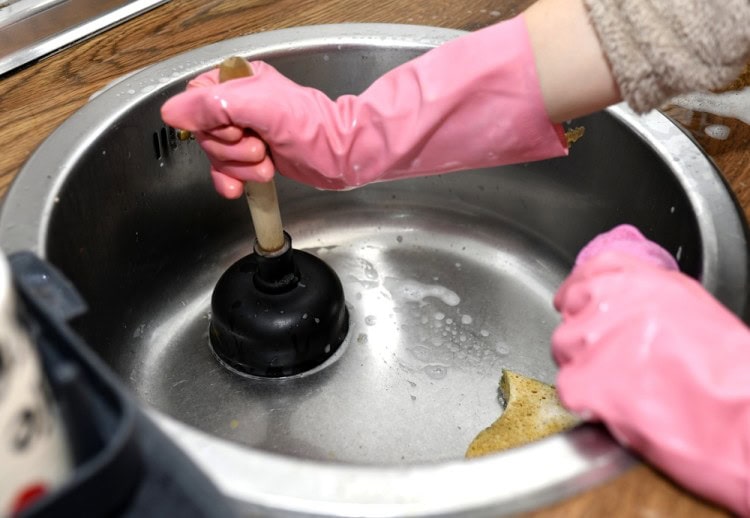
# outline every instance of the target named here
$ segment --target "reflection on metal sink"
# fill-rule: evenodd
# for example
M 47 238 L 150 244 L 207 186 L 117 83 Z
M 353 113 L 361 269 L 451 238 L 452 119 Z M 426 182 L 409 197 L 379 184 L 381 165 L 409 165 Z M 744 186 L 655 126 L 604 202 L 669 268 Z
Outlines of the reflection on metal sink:
M 19 67 L 109 28 L 168 1 L 169 0 L 11 0 L 0 2 L 0 75 L 11 71 Z
M 501 413 L 496 387 L 503 366 L 552 383 L 556 371 L 549 354 L 549 337 L 558 320 L 550 301 L 579 248 L 598 232 L 628 221 L 677 255 L 682 269 L 697 278 L 732 310 L 743 315 L 747 308 L 747 248 L 743 218 L 717 171 L 690 139 L 660 113 L 637 117 L 622 106 L 574 122 L 587 130 L 566 159 L 377 184 L 346 192 L 321 192 L 279 177 L 277 181 L 283 219 L 297 247 L 323 257 L 344 282 L 352 329 L 339 357 L 314 374 L 282 381 L 241 379 L 216 364 L 207 345 L 209 297 L 219 274 L 252 246 L 246 206 L 218 198 L 211 187 L 206 160 L 195 141 L 181 142 L 160 120 L 159 107 L 192 77 L 233 54 L 266 59 L 297 81 L 323 89 L 331 96 L 359 92 L 383 72 L 460 33 L 444 29 L 385 25 L 342 25 L 301 28 L 249 36 L 198 49 L 148 68 L 108 88 L 61 126 L 28 161 L 9 192 L 0 217 L 0 245 L 8 251 L 27 247 L 39 251 L 69 276 L 92 306 L 77 326 L 90 345 L 153 411 L 155 418 L 247 513 L 316 516 L 497 516 L 543 505 L 616 475 L 630 459 L 599 427 L 585 426 L 513 451 L 472 461 L 461 460 L 471 439 Z

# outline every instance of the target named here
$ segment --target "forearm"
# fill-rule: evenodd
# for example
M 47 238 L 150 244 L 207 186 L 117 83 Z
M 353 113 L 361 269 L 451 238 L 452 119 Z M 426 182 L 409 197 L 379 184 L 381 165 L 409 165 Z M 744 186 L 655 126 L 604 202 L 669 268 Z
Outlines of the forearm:
M 594 28 L 590 22 L 582 0 L 539 0 L 524 13 L 535 58 L 542 94 L 547 112 L 551 120 L 557 123 L 600 110 L 621 100 L 620 94 Z

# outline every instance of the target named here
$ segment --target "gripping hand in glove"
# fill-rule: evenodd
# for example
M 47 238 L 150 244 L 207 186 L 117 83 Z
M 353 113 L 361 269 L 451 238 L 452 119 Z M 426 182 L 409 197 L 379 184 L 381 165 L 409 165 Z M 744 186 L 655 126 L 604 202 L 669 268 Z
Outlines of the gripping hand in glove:
M 242 180 L 267 181 L 273 176 L 274 166 L 284 175 L 323 189 L 342 189 L 377 181 L 542 159 L 567 154 L 567 147 L 561 127 L 551 122 L 545 109 L 527 27 L 521 16 L 452 40 L 384 74 L 359 96 L 346 95 L 332 101 L 322 91 L 297 85 L 264 62 L 252 62 L 253 76 L 219 84 L 216 69 L 194 79 L 186 91 L 168 100 L 162 108 L 162 117 L 168 125 L 192 131 L 210 159 L 215 188 L 224 196 L 234 198 L 242 194 Z M 263 142 L 272 150 L 272 164 Z
M 684 486 L 745 516 L 750 516 L 750 333 L 745 325 L 711 296 L 698 282 L 680 273 L 668 253 L 627 225 L 599 236 L 580 253 L 576 266 L 555 297 L 555 305 L 562 315 L 562 322 L 552 337 L 553 354 L 560 368 L 556 386 L 564 406 L 588 419 L 602 421 L 621 443 L 631 448 Z

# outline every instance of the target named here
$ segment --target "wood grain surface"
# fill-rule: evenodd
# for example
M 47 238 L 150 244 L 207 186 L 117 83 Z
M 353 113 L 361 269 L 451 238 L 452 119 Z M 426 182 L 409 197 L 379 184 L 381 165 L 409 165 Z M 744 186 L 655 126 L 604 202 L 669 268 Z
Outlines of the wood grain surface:
M 408 23 L 474 30 L 521 12 L 533 0 L 420 0 L 213 0 L 203 1 L 174 0 L 93 38 L 75 45 L 25 68 L 0 77 L 0 196 L 4 193 L 27 157 L 59 124 L 84 104 L 92 93 L 124 74 L 182 52 L 227 38 L 286 27 L 323 23 L 368 22 Z M 650 468 L 641 464 L 609 483 L 551 507 L 526 515 L 535 518 L 559 516 L 584 517 L 636 517 L 651 518 L 685 516 L 694 517 L 727 516 L 724 512 L 683 491 Z M 686 125 L 725 174 L 746 213 L 750 215 L 750 127 L 738 121 L 699 114 Z M 724 124 L 732 130 L 729 139 L 721 141 L 708 138 L 703 131 L 706 124 Z

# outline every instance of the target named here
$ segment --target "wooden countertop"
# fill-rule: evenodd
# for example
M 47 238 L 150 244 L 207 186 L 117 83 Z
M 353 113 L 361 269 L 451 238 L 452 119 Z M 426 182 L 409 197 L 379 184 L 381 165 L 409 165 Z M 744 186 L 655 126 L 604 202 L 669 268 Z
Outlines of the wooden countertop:
M 187 50 L 232 37 L 286 27 L 324 23 L 365 22 L 408 23 L 474 30 L 521 12 L 534 0 L 381 0 L 377 3 L 370 0 L 207 0 L 201 1 L 173 0 L 168 3 L 113 29 L 0 79 L 0 196 L 4 194 L 13 178 L 31 152 L 64 120 L 85 103 L 91 94 L 122 75 Z M 524 516 L 537 518 L 559 516 L 606 516 L 655 518 L 680 516 L 703 517 L 726 516 L 723 512 L 680 489 L 645 465 L 638 465 L 620 477 L 595 489 L 549 508 Z M 738 121 L 702 114 L 690 122 L 690 129 L 724 173 L 746 212 L 750 215 L 750 127 Z M 723 141 L 708 138 L 702 131 L 709 124 L 723 124 L 731 129 L 730 137 Z

